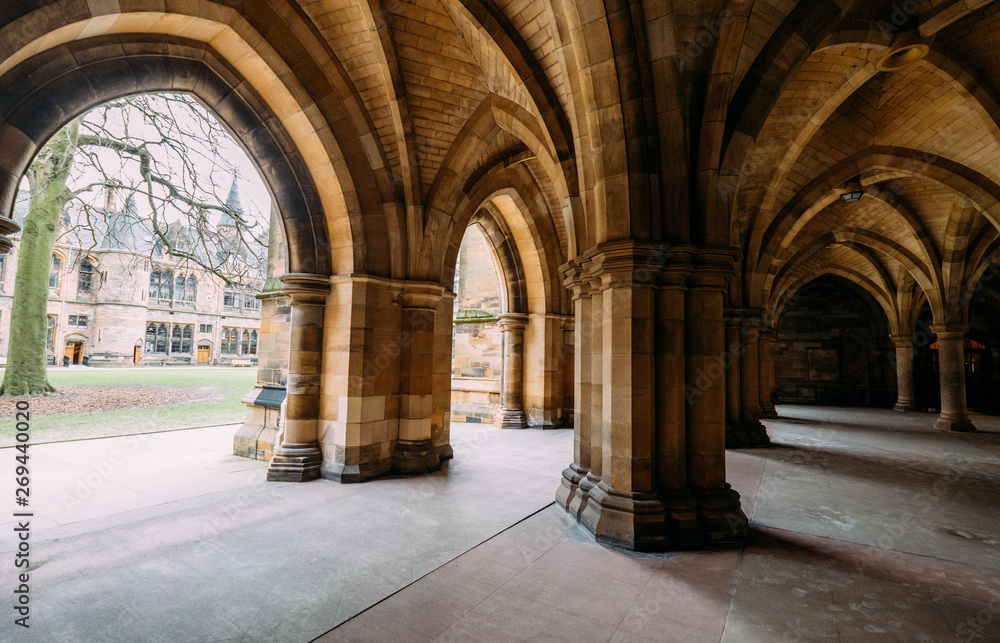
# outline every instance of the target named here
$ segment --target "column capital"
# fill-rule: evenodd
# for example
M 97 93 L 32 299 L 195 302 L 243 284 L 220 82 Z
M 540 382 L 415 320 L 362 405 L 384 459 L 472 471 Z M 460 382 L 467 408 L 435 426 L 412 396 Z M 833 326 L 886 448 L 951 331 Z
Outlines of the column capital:
M 690 288 L 713 290 L 724 290 L 730 278 L 734 277 L 736 263 L 740 253 L 737 248 L 721 247 L 698 248 L 694 263 L 694 271 L 687 281 Z
M 421 309 L 436 310 L 438 301 L 443 297 L 446 290 L 445 286 L 433 282 L 413 281 L 407 281 L 402 283 L 402 290 L 400 298 L 403 308 L 410 309 Z
M 913 344 L 913 334 L 890 334 L 889 338 L 896 348 L 905 348 L 909 347 L 912 348 Z
M 527 324 L 528 320 L 528 315 L 524 313 L 502 313 L 497 316 L 498 320 L 498 324 L 504 331 L 523 331 Z
M 306 273 L 287 273 L 278 277 L 284 285 L 281 292 L 297 302 L 314 303 L 322 303 L 331 290 L 330 277 L 322 275 Z
M 935 334 L 940 339 L 961 339 L 971 328 L 971 324 L 966 324 L 947 323 L 943 324 L 932 324 L 928 326 L 929 330 Z

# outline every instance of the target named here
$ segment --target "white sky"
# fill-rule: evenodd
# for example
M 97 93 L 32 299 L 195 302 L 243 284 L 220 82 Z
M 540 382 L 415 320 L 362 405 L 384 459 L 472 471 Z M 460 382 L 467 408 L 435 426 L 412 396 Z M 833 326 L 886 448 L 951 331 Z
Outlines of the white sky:
M 241 146 L 229 135 L 221 140 L 217 150 L 212 150 L 189 138 L 183 142 L 191 147 L 189 158 L 197 173 L 210 178 L 214 186 L 203 180 L 199 184 L 214 193 L 218 201 L 224 203 L 228 196 L 234 167 L 237 173 L 242 206 L 248 218 L 255 218 L 266 228 L 269 221 L 271 197 L 255 166 Z M 125 155 L 123 163 L 117 151 L 101 148 L 89 148 L 97 150 L 96 154 L 106 173 L 111 176 L 120 176 L 123 184 L 138 185 L 138 161 Z M 69 184 L 70 189 L 76 189 L 89 183 L 101 180 L 102 173 L 87 165 L 87 158 L 78 156 L 74 164 L 74 175 Z M 128 131 L 135 137 L 156 140 L 159 136 L 153 127 L 143 123 L 141 115 L 134 112 L 129 115 Z M 180 163 L 166 154 L 154 152 L 154 158 L 161 162 L 156 166 L 160 174 L 171 174 L 170 179 L 177 183 L 180 179 Z M 136 194 L 136 200 L 139 216 L 150 217 L 150 208 L 144 194 Z M 85 200 L 97 206 L 103 206 L 105 196 L 103 192 L 91 191 Z M 108 120 L 107 129 L 121 133 L 126 132 L 122 117 L 116 122 Z M 190 118 L 178 123 L 183 127 L 194 127 L 197 119 Z M 163 216 L 171 222 L 182 218 L 180 213 L 167 213 Z M 93 110 L 85 119 L 90 122 L 97 110 Z M 207 112 L 209 118 L 218 123 L 212 112 Z M 22 189 L 28 188 L 26 179 L 22 181 Z

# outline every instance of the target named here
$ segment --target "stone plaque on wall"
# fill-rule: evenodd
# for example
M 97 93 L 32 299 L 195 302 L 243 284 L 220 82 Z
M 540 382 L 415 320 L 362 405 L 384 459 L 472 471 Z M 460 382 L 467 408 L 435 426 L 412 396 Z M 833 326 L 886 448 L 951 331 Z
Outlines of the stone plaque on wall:
M 808 378 L 812 381 L 837 381 L 840 376 L 838 351 L 833 349 L 808 349 Z

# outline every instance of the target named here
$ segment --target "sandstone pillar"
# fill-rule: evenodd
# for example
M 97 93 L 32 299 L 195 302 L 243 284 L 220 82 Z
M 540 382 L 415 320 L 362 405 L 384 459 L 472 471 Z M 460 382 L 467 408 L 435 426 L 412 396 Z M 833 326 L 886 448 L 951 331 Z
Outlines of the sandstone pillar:
M 578 268 L 571 264 L 563 267 L 563 272 L 566 276 L 566 285 L 571 289 L 575 318 L 574 329 L 578 332 L 574 344 L 573 368 L 574 372 L 574 460 L 563 472 L 556 499 L 566 510 L 578 516 L 589 494 L 580 490 L 580 484 L 590 470 L 591 454 L 590 418 L 591 372 L 591 311 L 592 301 L 589 286 L 578 278 Z
M 604 400 L 602 390 L 605 358 L 604 349 L 604 310 L 600 279 L 588 274 L 587 283 L 591 293 L 590 338 L 590 411 L 589 415 L 590 455 L 590 468 L 585 479 L 580 482 L 581 492 L 588 494 L 602 479 L 605 425 L 603 412 Z
M 941 430 L 972 432 L 977 431 L 967 414 L 966 399 L 964 346 L 964 336 L 969 328 L 969 324 L 932 324 L 929 329 L 937 335 L 941 405 L 941 413 L 934 427 Z
M 667 533 L 671 546 L 697 546 L 703 542 L 702 530 L 698 518 L 697 503 L 688 486 L 687 475 L 687 448 L 685 382 L 685 306 L 686 282 L 691 270 L 691 252 L 675 251 L 671 252 L 671 262 L 664 268 L 656 295 L 655 322 L 655 343 L 656 477 L 660 497 L 665 506 Z
M 729 445 L 727 436 L 727 448 L 749 448 L 766 447 L 771 443 L 765 427 L 760 421 L 761 416 L 760 397 L 759 362 L 760 317 L 763 311 L 744 310 L 738 333 L 739 348 L 738 361 L 740 376 L 739 380 L 740 418 L 738 436 L 740 441 Z
M 444 290 L 440 285 L 409 282 L 405 284 L 402 296 L 402 340 L 399 406 L 399 429 L 392 467 L 395 472 L 407 474 L 420 474 L 435 471 L 440 468 L 440 458 L 433 443 L 432 428 L 435 324 L 438 304 Z
M 276 446 L 267 473 L 267 480 L 300 482 L 318 478 L 323 459 L 318 438 L 321 369 L 322 365 L 324 308 L 325 300 L 330 291 L 329 278 L 321 275 L 290 273 L 282 276 L 281 281 L 285 284 L 284 291 L 291 299 L 291 314 L 288 377 L 286 389 L 286 413 L 281 444 Z
M 772 399 L 775 390 L 774 351 L 776 342 L 773 330 L 761 329 L 758 335 L 758 356 L 759 406 L 761 418 L 774 418 L 779 417 Z
M 737 448 L 746 442 L 741 420 L 740 388 L 741 384 L 740 377 L 741 373 L 740 366 L 741 357 L 740 338 L 740 330 L 743 319 L 739 314 L 728 311 L 725 314 L 725 359 L 724 366 L 726 370 L 724 379 L 725 383 L 725 444 L 727 448 Z
M 494 418 L 494 427 L 505 429 L 523 429 L 527 425 L 524 407 L 523 382 L 524 360 L 524 330 L 527 324 L 528 315 L 516 313 L 505 313 L 500 315 L 498 324 L 503 331 L 504 365 L 501 398 L 501 406 L 497 411 Z
M 595 536 L 596 540 L 639 550 L 662 548 L 667 542 L 665 527 L 665 509 L 658 496 L 654 478 L 654 432 L 655 416 L 653 396 L 654 378 L 653 357 L 654 343 L 653 316 L 656 287 L 632 242 L 607 244 L 594 259 L 593 274 L 601 278 L 600 300 L 595 298 L 594 305 L 602 305 L 603 376 L 601 380 L 603 423 L 603 451 L 601 479 L 591 490 L 580 520 Z
M 917 407 L 914 391 L 914 363 L 913 338 L 909 335 L 899 335 L 890 337 L 895 347 L 896 359 L 897 401 L 893 409 L 899 412 L 916 411 Z
M 749 522 L 740 507 L 739 496 L 725 481 L 725 347 L 723 308 L 723 289 L 733 269 L 733 257 L 724 251 L 703 250 L 698 253 L 695 271 L 689 280 L 685 303 L 687 352 L 686 353 L 688 482 L 698 502 L 698 513 L 707 543 L 716 543 L 745 540 Z

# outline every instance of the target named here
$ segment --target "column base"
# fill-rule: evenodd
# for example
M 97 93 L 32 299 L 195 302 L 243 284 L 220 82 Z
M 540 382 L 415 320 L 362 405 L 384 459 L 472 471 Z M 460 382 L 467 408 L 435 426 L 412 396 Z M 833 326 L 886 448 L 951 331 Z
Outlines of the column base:
M 778 417 L 778 414 L 776 408 L 772 403 L 767 405 L 760 405 L 759 409 L 760 413 L 760 417 L 763 419 L 773 419 Z
M 453 447 L 449 444 L 435 446 L 435 450 L 438 456 L 439 460 L 443 461 L 445 460 L 452 459 L 454 455 Z
M 935 429 L 943 431 L 966 432 L 979 432 L 967 416 L 958 416 L 942 413 L 936 421 L 934 427 Z
M 620 491 L 610 488 L 602 481 L 590 491 L 587 504 L 580 516 L 580 521 L 594 536 L 597 541 L 637 551 L 659 550 L 665 548 L 668 543 L 665 526 L 666 512 L 662 502 L 654 494 Z
M 725 448 L 729 449 L 750 448 L 757 448 L 768 447 L 770 444 L 770 439 L 763 424 L 759 422 L 753 424 L 726 425 Z
M 501 407 L 496 412 L 494 416 L 494 427 L 502 429 L 524 429 L 527 425 L 527 417 L 523 410 L 515 409 L 509 409 Z
M 556 501 L 568 512 L 578 516 L 581 508 L 581 503 L 585 503 L 590 491 L 582 491 L 579 484 L 586 479 L 587 470 L 579 467 L 572 462 L 562 473 L 560 485 L 556 493 Z
M 693 492 L 698 504 L 698 515 L 703 531 L 706 544 L 727 544 L 744 542 L 747 538 L 749 530 L 749 522 L 740 505 L 739 494 L 727 483 L 723 488 L 703 489 L 695 489 Z
M 919 410 L 919 408 L 915 400 L 911 399 L 899 399 L 896 403 L 893 408 L 894 411 L 903 413 L 906 412 L 911 412 Z
M 660 495 L 666 510 L 666 526 L 670 541 L 673 545 L 681 548 L 701 546 L 704 542 L 704 536 L 702 526 L 699 520 L 697 502 L 687 489 L 683 489 L 665 492 Z
M 266 477 L 266 481 L 303 482 L 319 478 L 323 458 L 318 443 L 286 443 L 275 447 L 274 455 L 269 464 Z
M 429 473 L 438 471 L 442 463 L 431 439 L 416 441 L 398 441 L 393 455 L 392 472 L 409 475 Z

